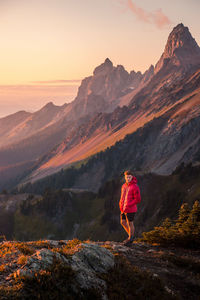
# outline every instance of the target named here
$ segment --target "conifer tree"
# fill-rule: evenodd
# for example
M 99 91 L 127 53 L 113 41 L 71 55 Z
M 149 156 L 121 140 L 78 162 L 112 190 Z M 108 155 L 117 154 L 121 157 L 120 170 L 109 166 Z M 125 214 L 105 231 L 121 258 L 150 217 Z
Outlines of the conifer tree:
M 168 245 L 171 244 L 185 247 L 190 248 L 198 247 L 200 244 L 200 204 L 197 200 L 190 211 L 188 204 L 183 204 L 180 209 L 178 218 L 175 224 L 168 218 L 165 219 L 161 226 L 155 227 L 152 231 L 143 233 L 143 239 L 141 240 L 151 243 L 160 243 L 164 245 Z
M 183 225 L 184 229 L 191 238 L 195 239 L 195 243 L 196 241 L 197 243 L 200 238 L 200 203 L 197 201 L 196 200 L 191 210 L 188 218 L 184 223 Z M 200 244 L 200 241 L 199 242 Z
M 178 232 L 178 233 L 182 234 L 183 232 L 183 235 L 185 231 L 184 224 L 187 220 L 189 216 L 190 212 L 189 206 L 188 203 L 185 203 L 180 207 L 178 219 L 177 220 L 175 226 Z M 186 231 L 187 233 L 187 230 Z

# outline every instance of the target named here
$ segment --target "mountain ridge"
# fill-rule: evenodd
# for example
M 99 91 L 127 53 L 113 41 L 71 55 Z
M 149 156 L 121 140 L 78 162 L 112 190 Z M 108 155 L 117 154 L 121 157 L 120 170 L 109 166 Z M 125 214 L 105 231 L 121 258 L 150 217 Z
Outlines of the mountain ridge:
M 42 174 L 49 175 L 70 164 L 88 157 L 113 145 L 127 135 L 135 131 L 153 119 L 158 117 L 165 113 L 178 103 L 183 105 L 190 116 L 191 105 L 185 106 L 184 105 L 185 98 L 191 99 L 195 93 L 195 101 L 193 100 L 196 110 L 195 114 L 198 115 L 199 91 L 199 71 L 200 69 L 199 64 L 184 64 L 180 58 L 184 51 L 188 52 L 193 46 L 195 53 L 199 54 L 199 47 L 194 40 L 188 30 L 183 24 L 178 24 L 170 34 L 164 51 L 156 67 L 152 66 L 143 74 L 133 71 L 129 73 L 121 66 L 114 67 L 112 62 L 108 58 L 100 65 L 95 68 L 92 76 L 85 78 L 80 85 L 77 96 L 73 102 L 65 106 L 58 121 L 54 122 L 40 133 L 39 139 L 44 137 L 44 144 L 47 137 L 46 132 L 51 136 L 51 129 L 54 133 L 58 143 L 54 143 L 54 137 L 51 142 L 53 150 L 51 152 L 50 145 L 45 154 L 40 157 L 34 156 L 38 161 L 38 170 L 33 171 L 37 173 L 37 177 L 33 174 L 28 178 L 39 178 Z M 174 55 L 176 60 L 178 56 L 180 64 L 176 64 L 174 60 Z M 16 144 L 15 158 L 17 157 L 18 149 Z M 4 152 L 0 151 L 2 157 L 7 148 L 4 148 Z M 182 52 L 176 52 L 180 48 L 184 48 Z M 126 103 L 126 108 L 123 107 L 123 103 Z M 187 39 L 190 43 L 187 47 Z M 199 58 L 198 54 L 194 59 Z M 37 146 L 37 141 L 33 148 Z M 48 105 L 52 107 L 52 103 Z M 40 163 L 44 161 L 43 165 Z

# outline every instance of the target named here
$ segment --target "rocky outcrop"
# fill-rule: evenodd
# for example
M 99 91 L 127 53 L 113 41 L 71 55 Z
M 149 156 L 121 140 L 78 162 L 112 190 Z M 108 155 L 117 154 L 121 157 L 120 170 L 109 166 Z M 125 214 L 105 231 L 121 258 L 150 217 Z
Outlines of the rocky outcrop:
M 86 289 L 93 287 L 93 288 L 97 287 L 105 289 L 107 284 L 98 278 L 96 274 L 100 273 L 104 273 L 114 266 L 114 257 L 112 253 L 105 248 L 99 246 L 91 243 L 84 243 L 79 245 L 78 251 L 73 254 L 69 259 L 59 253 L 45 248 L 36 251 L 36 253 L 27 258 L 26 263 L 13 274 L 14 278 L 23 276 L 28 277 L 33 277 L 35 273 L 43 270 L 47 270 L 54 265 L 55 260 L 62 263 L 70 266 L 76 272 L 77 276 L 77 280 L 81 288 Z M 59 243 L 54 243 L 50 242 L 54 246 Z
M 37 273 L 47 271 L 53 267 L 57 263 L 70 267 L 74 271 L 76 275 L 76 285 L 78 285 L 78 289 L 81 290 L 95 289 L 99 290 L 102 296 L 102 299 L 108 299 L 106 295 L 106 290 L 107 286 L 105 281 L 98 276 L 107 272 L 114 267 L 114 255 L 107 249 L 96 244 L 90 243 L 81 243 L 76 246 L 72 255 L 68 255 L 57 252 L 59 248 L 62 249 L 60 245 L 66 245 L 69 243 L 66 241 L 47 241 L 47 243 L 51 249 L 41 248 L 43 249 L 38 250 L 32 255 L 27 257 L 26 261 L 21 268 L 19 268 L 7 277 L 8 279 L 13 278 L 33 278 Z
M 116 291 L 122 299 L 127 295 L 140 298 L 145 295 L 146 298 L 152 297 L 156 299 L 161 296 L 165 299 L 195 299 L 200 291 L 200 287 L 197 275 L 200 261 L 199 251 L 192 251 L 170 248 L 166 249 L 159 246 L 153 246 L 142 243 L 135 242 L 129 247 L 123 246 L 123 244 L 114 242 L 83 242 L 75 240 L 73 241 L 39 241 L 22 243 L 16 242 L 6 242 L 0 243 L 0 252 L 2 253 L 7 249 L 7 255 L 1 256 L 0 295 L 3 299 L 21 299 L 31 295 L 35 299 L 43 298 L 46 292 L 52 292 L 57 289 L 61 298 L 64 292 L 66 297 L 80 299 L 88 299 L 84 291 L 97 291 L 95 299 L 115 299 Z M 56 275 L 58 268 L 66 267 L 72 271 L 68 272 L 68 276 L 63 278 L 63 274 Z M 21 255 L 26 251 L 34 254 Z M 13 290 L 12 297 L 9 298 L 9 292 Z M 48 277 L 52 277 L 51 284 L 48 288 L 50 278 Z M 16 283 L 23 283 L 16 288 Z M 68 289 L 63 288 L 69 285 Z M 195 270 L 191 266 L 196 266 Z

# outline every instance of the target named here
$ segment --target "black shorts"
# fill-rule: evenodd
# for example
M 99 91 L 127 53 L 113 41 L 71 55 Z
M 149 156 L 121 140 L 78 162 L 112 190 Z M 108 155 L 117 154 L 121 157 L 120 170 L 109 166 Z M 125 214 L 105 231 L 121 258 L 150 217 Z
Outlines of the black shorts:
M 130 223 L 131 222 L 133 221 L 135 216 L 135 212 L 131 213 L 121 213 L 121 218 L 122 220 L 126 220 L 126 217 Z

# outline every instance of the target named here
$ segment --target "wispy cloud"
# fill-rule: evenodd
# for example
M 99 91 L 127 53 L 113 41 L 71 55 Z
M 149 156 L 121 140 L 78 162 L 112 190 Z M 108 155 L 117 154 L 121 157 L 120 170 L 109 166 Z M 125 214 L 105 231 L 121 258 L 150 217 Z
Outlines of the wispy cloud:
M 151 24 L 154 24 L 157 28 L 162 29 L 172 24 L 172 22 L 167 15 L 165 15 L 161 8 L 151 12 L 149 12 L 133 3 L 133 1 L 131 0 L 117 0 L 119 4 L 125 8 L 133 13 L 140 21 Z

